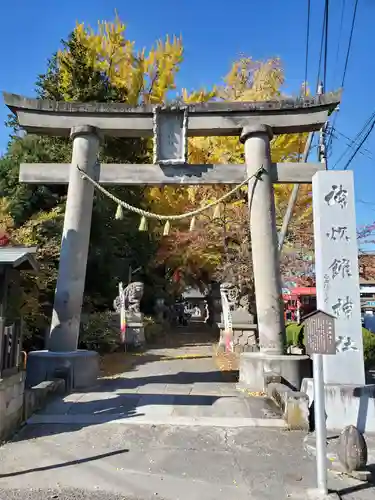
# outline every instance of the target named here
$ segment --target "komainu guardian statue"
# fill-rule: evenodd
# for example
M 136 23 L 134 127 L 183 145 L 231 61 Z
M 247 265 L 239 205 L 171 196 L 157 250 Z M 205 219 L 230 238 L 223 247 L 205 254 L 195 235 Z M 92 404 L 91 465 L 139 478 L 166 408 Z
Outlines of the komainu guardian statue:
M 126 314 L 140 314 L 140 303 L 143 296 L 144 290 L 144 284 L 141 282 L 133 282 L 125 287 L 124 292 L 123 298 Z M 116 312 L 120 312 L 121 302 L 121 297 L 117 296 L 114 302 L 114 308 Z

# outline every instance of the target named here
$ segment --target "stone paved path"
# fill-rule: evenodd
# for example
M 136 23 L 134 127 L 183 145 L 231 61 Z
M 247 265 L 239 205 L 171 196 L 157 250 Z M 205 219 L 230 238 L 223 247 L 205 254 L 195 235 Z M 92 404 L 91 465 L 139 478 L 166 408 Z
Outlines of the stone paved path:
M 89 391 L 72 394 L 51 404 L 42 412 L 32 417 L 28 423 L 91 424 L 98 424 L 106 422 L 119 422 L 130 425 L 143 424 L 193 425 L 206 426 L 262 426 L 281 427 L 285 426 L 278 409 L 270 399 L 259 397 L 250 397 L 236 389 L 236 383 L 233 377 L 229 382 L 225 380 L 225 375 L 216 367 L 212 358 L 212 344 L 206 343 L 199 345 L 190 345 L 176 348 L 151 349 L 138 358 L 138 365 L 132 370 L 119 375 L 115 378 L 101 380 L 98 386 Z
M 54 402 L 43 412 L 33 418 L 12 441 L 0 448 L 0 498 L 10 500 L 36 500 L 42 499 L 75 500 L 149 500 L 157 498 L 167 500 L 261 500 L 308 499 L 307 490 L 315 486 L 315 462 L 303 448 L 304 434 L 279 428 L 253 427 L 254 423 L 267 420 L 278 421 L 277 414 L 267 401 L 261 398 L 247 398 L 236 390 L 234 382 L 225 382 L 211 360 L 211 347 L 205 345 L 180 349 L 157 349 L 149 351 L 147 357 L 141 357 L 133 370 L 114 379 L 101 381 L 94 390 L 72 395 Z M 330 476 L 329 487 L 339 491 L 344 500 L 369 500 L 374 498 L 374 489 L 351 480 Z M 180 355 L 208 356 L 197 359 L 174 359 Z

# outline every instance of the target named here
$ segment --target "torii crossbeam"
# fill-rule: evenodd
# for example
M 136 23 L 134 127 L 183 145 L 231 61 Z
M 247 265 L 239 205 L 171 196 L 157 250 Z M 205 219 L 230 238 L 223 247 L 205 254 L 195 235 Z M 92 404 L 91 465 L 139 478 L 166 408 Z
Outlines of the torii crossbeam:
M 306 98 L 288 99 L 266 102 L 216 102 L 158 108 L 148 106 L 131 108 L 124 104 L 110 103 L 73 103 L 28 99 L 17 95 L 4 93 L 5 104 L 17 115 L 19 125 L 30 133 L 69 136 L 73 139 L 72 165 L 56 164 L 22 164 L 20 168 L 20 181 L 32 184 L 69 184 L 60 259 L 60 264 L 49 343 L 49 352 L 69 353 L 77 348 L 89 242 L 94 187 L 78 172 L 77 166 L 90 177 L 104 184 L 140 185 L 149 184 L 161 185 L 170 184 L 188 185 L 211 184 L 239 184 L 263 168 L 262 180 L 251 178 L 249 182 L 249 209 L 260 349 L 265 353 L 281 355 L 283 351 L 284 324 L 280 296 L 280 282 L 273 188 L 273 183 L 311 183 L 313 174 L 325 167 L 320 163 L 271 163 L 270 140 L 274 134 L 300 133 L 320 130 L 340 101 L 340 91 Z M 187 160 L 187 136 L 226 136 L 238 136 L 245 145 L 246 165 L 188 165 Z M 97 161 L 100 139 L 104 134 L 119 137 L 154 137 L 154 165 L 98 165 Z

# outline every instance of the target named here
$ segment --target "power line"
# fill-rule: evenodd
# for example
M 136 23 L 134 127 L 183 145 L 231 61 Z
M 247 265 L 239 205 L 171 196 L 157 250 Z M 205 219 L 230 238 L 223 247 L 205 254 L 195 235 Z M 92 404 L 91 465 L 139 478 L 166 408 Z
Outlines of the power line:
M 289 198 L 287 209 L 284 216 L 282 226 L 278 234 L 279 246 L 279 252 L 282 250 L 291 218 L 293 214 L 293 210 L 298 197 L 299 188 L 299 184 L 294 184 L 292 192 Z M 307 88 L 307 79 L 309 55 L 310 22 L 311 14 L 311 0 L 308 0 L 307 5 L 307 15 L 306 38 L 305 65 L 304 95 L 306 96 Z M 308 156 L 310 151 L 314 133 L 309 133 L 302 157 L 302 162 L 307 162 Z M 301 160 L 301 141 L 302 135 L 300 133 L 298 159 Z
M 337 46 L 335 62 L 334 71 L 333 76 L 334 74 L 334 79 L 333 79 L 335 82 L 335 77 L 339 58 L 340 48 L 342 37 L 344 16 L 346 4 L 346 0 L 342 0 L 341 15 L 339 29 L 338 41 Z
M 367 205 L 374 206 L 375 208 L 375 202 L 371 202 L 360 199 L 359 200 L 357 197 L 356 202 L 361 203 Z
M 305 70 L 304 79 L 303 94 L 305 98 L 307 94 L 307 78 L 308 72 L 309 52 L 309 48 L 310 28 L 311 6 L 311 0 L 307 0 L 307 14 L 306 37 L 305 60 Z M 303 135 L 301 132 L 299 135 L 298 158 L 300 160 L 302 152 L 302 139 Z
M 357 10 L 358 4 L 358 0 L 356 0 L 355 3 L 353 15 L 352 20 L 351 28 L 348 45 L 345 62 L 344 70 L 341 85 L 342 88 L 344 85 L 346 75 L 348 66 L 349 58 L 351 50 L 353 35 L 355 25 Z
M 343 170 L 347 170 L 347 169 L 357 154 L 364 143 L 367 139 L 374 128 L 375 124 L 375 117 L 374 117 L 368 131 L 367 132 L 360 143 L 355 150 L 346 164 Z
M 324 89 L 327 89 L 327 70 L 328 48 L 328 40 L 329 18 L 329 0 L 325 0 L 325 9 L 326 13 L 325 20 L 325 43 L 324 52 L 323 79 L 323 83 Z
M 331 132 L 334 138 L 335 138 L 339 140 L 339 136 L 338 138 L 337 135 L 341 136 L 344 139 L 350 142 L 346 142 L 346 145 L 351 148 L 355 145 L 355 141 L 351 138 L 341 132 L 336 128 L 332 128 Z M 373 160 L 374 159 L 373 154 L 368 148 L 363 148 L 361 152 L 360 150 L 359 153 L 365 156 L 371 160 Z
M 306 97 L 307 86 L 306 88 L 307 82 L 308 67 L 309 51 L 309 45 L 310 29 L 310 25 L 311 5 L 311 0 L 308 0 L 307 11 L 307 22 L 306 37 L 306 41 L 305 62 L 305 77 L 304 86 L 305 84 L 304 93 Z
M 353 36 L 357 14 L 358 0 L 355 0 L 354 10 L 353 13 L 350 32 L 347 50 L 346 53 L 344 68 L 341 83 L 341 88 L 344 88 L 345 81 L 348 67 L 349 59 L 351 51 Z M 335 116 L 334 114 L 332 126 L 334 127 L 335 123 L 336 123 L 337 117 L 338 112 L 336 111 Z M 328 147 L 329 147 L 332 141 L 332 136 L 329 136 Z M 345 5 L 343 5 L 343 10 L 344 12 Z M 339 45 L 338 47 L 338 53 L 339 51 Z M 342 16 L 343 18 L 343 11 Z
M 327 9 L 327 1 L 325 1 L 324 13 L 323 18 L 322 29 L 320 46 L 319 59 L 317 76 L 316 87 L 317 89 L 320 83 L 320 77 L 322 60 L 323 54 L 323 47 L 325 39 L 326 30 L 325 29 L 326 25 Z
M 333 167 L 334 170 L 336 166 L 337 166 L 346 155 L 352 149 L 354 144 L 361 140 L 362 135 L 364 134 L 366 130 L 371 124 L 375 117 L 375 112 L 373 112 L 369 118 L 366 121 L 362 128 L 353 140 L 353 144 L 347 147 L 345 151 L 342 154 Z

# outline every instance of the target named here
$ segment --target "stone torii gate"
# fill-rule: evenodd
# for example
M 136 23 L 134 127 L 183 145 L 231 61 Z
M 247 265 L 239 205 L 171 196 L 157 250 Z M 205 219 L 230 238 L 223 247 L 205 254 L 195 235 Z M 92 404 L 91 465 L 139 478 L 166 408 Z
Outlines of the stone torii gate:
M 69 184 L 61 248 L 60 262 L 49 341 L 48 351 L 33 352 L 29 359 L 30 383 L 39 383 L 62 366 L 69 371 L 72 385 L 77 388 L 91 384 L 97 376 L 97 355 L 87 351 L 77 351 L 89 243 L 94 187 L 78 170 L 77 166 L 90 177 L 105 185 L 160 185 L 239 184 L 251 176 L 249 183 L 249 209 L 260 353 L 246 353 L 254 386 L 264 386 L 264 374 L 271 359 L 281 365 L 281 374 L 294 385 L 299 360 L 297 356 L 283 356 L 284 332 L 283 308 L 280 298 L 281 289 L 273 188 L 274 183 L 311 183 L 313 174 L 326 167 L 321 163 L 271 163 L 270 142 L 273 135 L 316 131 L 321 129 L 340 100 L 340 91 L 313 97 L 263 102 L 214 102 L 177 107 L 155 108 L 151 106 L 129 107 L 124 104 L 59 102 L 24 98 L 15 94 L 4 93 L 5 103 L 17 117 L 20 126 L 30 133 L 71 137 L 73 145 L 72 164 L 20 164 L 19 182 L 34 184 Z M 238 136 L 245 145 L 246 164 L 234 165 L 187 165 L 187 136 Z M 99 164 L 97 160 L 101 137 L 106 135 L 120 137 L 154 137 L 154 164 L 141 165 Z

